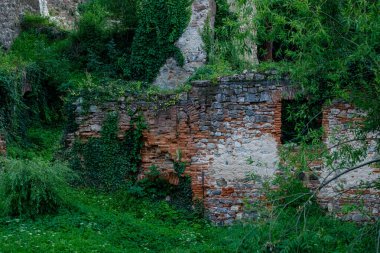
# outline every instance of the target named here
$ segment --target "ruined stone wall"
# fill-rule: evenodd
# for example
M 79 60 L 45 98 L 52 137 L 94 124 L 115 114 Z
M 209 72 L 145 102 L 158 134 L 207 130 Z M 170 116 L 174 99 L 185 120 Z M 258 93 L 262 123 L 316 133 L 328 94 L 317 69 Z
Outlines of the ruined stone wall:
M 0 43 L 4 48 L 9 48 L 12 42 L 20 31 L 20 24 L 22 17 L 25 13 L 31 13 L 40 14 L 44 16 L 49 16 L 53 22 L 54 21 L 65 28 L 71 28 L 74 23 L 76 15 L 76 10 L 77 6 L 80 2 L 84 2 L 84 0 L 0 0 Z
M 329 211 L 348 220 L 361 221 L 368 220 L 372 216 L 380 216 L 380 191 L 362 184 L 365 182 L 372 182 L 379 179 L 380 171 L 378 164 L 371 164 L 371 165 L 363 167 L 346 174 L 328 185 L 320 192 L 319 197 L 322 205 L 327 207 Z M 336 151 L 343 146 L 338 144 L 348 145 L 353 148 L 357 149 L 363 147 L 367 155 L 363 161 L 357 164 L 347 165 L 331 174 L 327 168 L 322 169 L 320 173 L 320 181 L 331 178 L 345 169 L 380 157 L 376 151 L 376 141 L 379 137 L 378 134 L 372 133 L 365 135 L 365 145 L 360 141 L 351 141 L 359 138 L 355 134 L 365 115 L 365 113 L 357 109 L 352 105 L 342 102 L 336 102 L 331 106 L 325 108 L 323 112 L 323 124 L 326 134 L 326 142 L 327 146 L 332 152 Z M 358 205 L 362 208 L 361 212 L 345 213 L 343 209 L 352 204 Z
M 215 0 L 194 0 L 192 6 L 192 12 L 189 24 L 182 35 L 176 43 L 176 45 L 181 51 L 184 57 L 184 65 L 180 66 L 174 58 L 169 58 L 165 64 L 160 70 L 158 75 L 154 83 L 162 88 L 168 89 L 172 89 L 185 82 L 197 69 L 205 64 L 207 59 L 207 55 L 202 38 L 202 32 L 205 26 L 209 24 L 212 28 L 214 22 L 216 9 Z
M 77 117 L 78 131 L 69 135 L 69 142 L 76 138 L 85 139 L 99 135 L 106 112 L 117 110 L 121 113 L 120 138 L 129 127 L 128 109 L 140 108 L 143 112 L 149 128 L 144 133 L 144 146 L 142 151 L 143 167 L 145 171 L 153 164 L 165 175 L 173 175 L 173 163 L 177 158 L 177 152 L 181 150 L 182 160 L 188 162 L 187 173 L 191 175 L 194 197 L 203 201 L 213 221 L 220 224 L 229 224 L 235 220 L 245 217 L 255 217 L 256 213 L 250 213 L 245 211 L 243 201 L 253 203 L 265 199 L 261 191 L 262 185 L 260 178 L 270 178 L 274 176 L 278 167 L 278 148 L 281 144 L 281 99 L 291 99 L 293 93 L 284 80 L 276 80 L 271 74 L 247 73 L 245 74 L 222 78 L 215 84 L 208 81 L 194 81 L 191 91 L 182 94 L 175 105 L 162 106 L 168 101 L 172 101 L 177 95 L 157 97 L 153 103 L 136 100 L 127 105 L 125 101 L 132 99 L 130 98 L 107 104 L 100 107 L 92 106 L 89 113 Z M 379 174 L 379 168 L 367 168 L 352 173 L 325 188 L 318 196 L 321 204 L 339 215 L 343 205 L 350 202 L 358 204 L 358 198 L 352 199 L 360 191 L 339 192 L 337 186 L 344 182 L 348 185 L 361 180 L 376 179 Z M 336 105 L 323 111 L 323 121 L 327 136 L 333 136 L 333 130 L 356 119 L 352 113 L 354 109 L 348 105 Z M 377 215 L 379 206 L 379 192 L 371 189 L 361 193 L 360 198 L 364 200 L 364 208 L 373 215 Z M 314 179 L 314 187 L 321 183 L 329 171 L 320 166 L 317 179 Z M 345 218 L 358 221 L 363 218 L 363 214 L 353 213 Z M 370 157 L 375 155 L 374 149 L 369 151 Z M 325 138 L 328 146 L 330 138 Z M 340 130 L 344 136 L 348 133 Z
M 155 165 L 165 174 L 173 173 L 173 162 L 176 158 L 179 150 L 182 154 L 182 160 L 188 162 L 187 172 L 192 178 L 192 188 L 196 199 L 203 199 L 213 221 L 221 223 L 230 223 L 235 219 L 243 217 L 243 201 L 246 197 L 251 201 L 256 201 L 262 197 L 259 191 L 261 184 L 251 180 L 249 176 L 252 172 L 262 176 L 273 176 L 278 158 L 277 151 L 281 133 L 281 97 L 283 82 L 270 80 L 267 75 L 251 73 L 246 75 L 224 78 L 217 84 L 212 84 L 207 81 L 194 82 L 191 92 L 182 94 L 177 104 L 157 111 L 155 103 L 142 103 L 134 102 L 129 107 L 122 101 L 105 105 L 103 108 L 91 107 L 89 114 L 77 118 L 80 127 L 77 132 L 68 136 L 72 139 L 76 137 L 84 139 L 94 136 L 98 136 L 105 116 L 105 111 L 114 111 L 117 107 L 121 115 L 120 134 L 128 128 L 129 119 L 127 112 L 128 108 L 141 108 L 148 124 L 148 130 L 144 132 L 144 146 L 142 151 L 143 167 L 146 171 L 151 165 Z M 172 98 L 162 97 L 157 101 L 167 101 Z M 247 160 L 252 160 L 251 165 Z

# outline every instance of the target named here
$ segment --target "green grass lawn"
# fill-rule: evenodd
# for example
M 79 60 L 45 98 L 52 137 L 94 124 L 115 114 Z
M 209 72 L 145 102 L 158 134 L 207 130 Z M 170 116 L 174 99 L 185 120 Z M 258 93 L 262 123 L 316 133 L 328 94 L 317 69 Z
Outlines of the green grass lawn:
M 73 211 L 65 210 L 56 215 L 40 217 L 34 220 L 10 219 L 3 219 L 0 224 L 0 252 L 219 252 L 234 251 L 236 244 L 232 242 L 239 239 L 236 233 L 230 236 L 226 228 L 216 228 L 201 220 L 186 219 L 185 214 L 174 210 L 165 202 L 159 202 L 155 203 L 144 201 L 134 204 L 132 200 L 122 203 L 110 196 L 102 195 L 82 191 L 75 194 L 77 204 Z M 220 242 L 216 243 L 216 236 L 220 238 Z
M 360 226 L 354 224 L 341 222 L 325 216 L 309 217 L 307 221 L 307 226 L 302 222 L 296 225 L 298 219 L 284 216 L 275 221 L 259 221 L 227 227 L 215 227 L 204 220 L 193 216 L 188 212 L 174 210 L 165 202 L 155 202 L 144 200 L 139 200 L 120 194 L 106 195 L 87 190 L 80 190 L 73 193 L 70 197 L 74 203 L 74 208 L 66 209 L 55 215 L 42 216 L 34 219 L 25 219 L 5 218 L 0 221 L 0 252 L 375 252 L 376 242 L 376 226 Z

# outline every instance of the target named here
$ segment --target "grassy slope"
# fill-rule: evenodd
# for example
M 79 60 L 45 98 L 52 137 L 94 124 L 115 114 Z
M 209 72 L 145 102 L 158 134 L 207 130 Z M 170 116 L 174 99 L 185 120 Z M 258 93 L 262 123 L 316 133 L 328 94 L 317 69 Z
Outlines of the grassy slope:
M 243 234 L 245 230 L 241 230 L 239 234 L 235 233 L 230 237 L 225 228 L 216 228 L 200 221 L 196 222 L 186 221 L 181 214 L 173 210 L 165 203 L 150 203 L 142 201 L 133 203 L 129 201 L 123 205 L 112 197 L 89 192 L 81 191 L 75 194 L 77 205 L 76 211 L 64 211 L 58 215 L 41 217 L 34 220 L 7 219 L 0 222 L 0 252 L 209 252 L 231 252 L 237 244 L 231 243 Z M 220 243 L 217 243 L 217 237 L 219 237 Z M 128 204 L 129 208 L 123 206 Z
M 202 220 L 193 218 L 189 220 L 189 215 L 174 210 L 164 202 L 152 202 L 134 199 L 124 195 L 105 195 L 86 190 L 78 190 L 71 197 L 76 204 L 74 210 L 64 210 L 57 215 L 40 217 L 34 220 L 10 219 L 0 220 L 0 252 L 366 252 L 372 252 L 376 246 L 374 229 L 368 227 L 360 228 L 353 224 L 340 222 L 323 216 L 317 217 L 309 217 L 306 229 L 302 231 L 302 222 L 296 227 L 297 218 L 289 216 L 271 223 L 265 222 L 258 222 L 244 225 L 240 224 L 230 227 L 215 227 Z M 276 247 L 277 251 L 267 251 L 272 246 Z

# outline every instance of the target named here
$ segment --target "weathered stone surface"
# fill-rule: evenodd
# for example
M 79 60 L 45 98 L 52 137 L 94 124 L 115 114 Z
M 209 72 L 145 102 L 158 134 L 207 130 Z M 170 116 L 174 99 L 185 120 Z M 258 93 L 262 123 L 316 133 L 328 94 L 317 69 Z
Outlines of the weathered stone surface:
M 380 192 L 373 188 L 369 188 L 361 189 L 362 182 L 372 182 L 379 179 L 380 175 L 379 169 L 372 164 L 350 172 L 329 184 L 319 193 L 319 197 L 321 204 L 340 217 L 358 222 L 368 220 L 367 214 L 360 214 L 346 215 L 340 210 L 343 205 L 353 205 L 362 206 L 366 209 L 368 213 L 378 217 L 380 216 L 377 211 L 380 207 Z M 362 147 L 366 149 L 367 156 L 364 161 L 369 161 L 378 157 L 379 155 L 376 151 L 376 141 L 378 133 L 369 133 L 367 136 L 367 146 L 365 146 L 359 141 L 350 141 L 355 139 L 355 133 L 357 129 L 361 124 L 365 113 L 359 110 L 347 103 L 339 101 L 335 101 L 331 106 L 323 109 L 323 126 L 326 133 L 325 143 L 330 148 L 332 152 L 336 151 L 339 147 L 338 143 L 345 143 L 352 146 L 352 148 L 357 149 Z M 340 171 L 331 174 L 329 169 L 322 167 L 318 173 L 321 182 L 325 178 L 330 178 Z
M 215 15 L 215 0 L 194 0 L 192 6 L 192 12 L 191 19 L 188 26 L 180 38 L 176 43 L 176 45 L 181 51 L 184 57 L 184 65 L 180 67 L 174 58 L 168 59 L 165 65 L 161 69 L 154 83 L 162 88 L 169 89 L 174 88 L 183 83 L 200 67 L 206 63 L 207 56 L 201 34 L 206 25 L 213 27 L 213 22 Z
M 20 14 L 20 2 L 16 0 L 7 0 L 5 1 L 0 1 L 0 43 L 2 47 L 8 48 L 13 40 L 17 35 L 19 31 Z M 33 11 L 33 8 L 30 9 Z
M 47 9 L 49 16 L 51 20 L 57 23 L 62 27 L 66 29 L 72 29 L 76 20 L 78 16 L 77 9 L 78 5 L 87 1 L 88 0 L 44 0 L 42 1 L 47 1 Z M 47 13 L 46 11 L 45 9 L 45 13 Z

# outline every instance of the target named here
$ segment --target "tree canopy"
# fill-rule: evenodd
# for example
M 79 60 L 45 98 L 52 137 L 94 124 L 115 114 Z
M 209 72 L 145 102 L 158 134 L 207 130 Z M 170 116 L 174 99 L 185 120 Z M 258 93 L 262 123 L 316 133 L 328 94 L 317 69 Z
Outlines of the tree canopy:
M 318 0 L 255 0 L 257 12 L 254 20 L 257 28 L 257 41 L 261 50 L 261 58 L 269 53 L 273 53 L 273 60 L 277 62 L 289 72 L 293 82 L 301 88 L 303 96 L 307 96 L 311 104 L 317 101 L 326 103 L 334 99 L 343 99 L 354 104 L 368 112 L 366 124 L 368 130 L 380 130 L 380 67 L 379 63 L 380 57 L 380 2 L 376 0 L 336 0 L 332 1 Z M 268 48 L 274 52 L 269 52 L 265 46 L 269 41 L 273 46 Z

